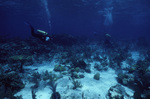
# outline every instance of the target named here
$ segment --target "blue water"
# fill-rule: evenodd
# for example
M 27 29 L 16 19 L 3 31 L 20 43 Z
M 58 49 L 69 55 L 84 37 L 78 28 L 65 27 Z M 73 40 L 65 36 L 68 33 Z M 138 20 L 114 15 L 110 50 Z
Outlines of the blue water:
M 150 32 L 150 1 L 148 0 L 1 0 L 0 3 L 0 34 L 2 35 L 6 35 L 10 37 L 18 37 L 27 38 L 31 36 L 29 27 L 24 24 L 25 20 L 31 23 L 35 28 L 40 29 L 47 31 L 50 35 L 53 34 L 58 34 L 65 33 L 75 35 L 82 35 L 86 36 L 90 38 L 95 33 L 99 35 L 100 36 L 106 33 L 108 33 L 117 38 L 128 38 L 130 39 L 139 37 L 143 36 L 147 38 L 149 38 Z

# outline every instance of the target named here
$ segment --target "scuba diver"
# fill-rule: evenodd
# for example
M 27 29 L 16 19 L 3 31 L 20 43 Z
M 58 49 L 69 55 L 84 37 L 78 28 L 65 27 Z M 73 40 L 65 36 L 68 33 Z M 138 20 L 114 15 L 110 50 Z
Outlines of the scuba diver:
M 35 31 L 33 27 L 30 23 L 26 22 L 25 22 L 30 28 L 31 29 L 31 33 L 33 37 L 38 38 L 42 41 L 45 42 L 45 41 L 49 41 L 49 40 L 53 38 L 49 36 L 48 33 L 42 30 L 37 29 L 37 34 Z
M 105 37 L 104 44 L 106 48 L 112 48 L 113 47 L 112 44 L 111 39 L 111 35 L 109 34 L 105 34 Z

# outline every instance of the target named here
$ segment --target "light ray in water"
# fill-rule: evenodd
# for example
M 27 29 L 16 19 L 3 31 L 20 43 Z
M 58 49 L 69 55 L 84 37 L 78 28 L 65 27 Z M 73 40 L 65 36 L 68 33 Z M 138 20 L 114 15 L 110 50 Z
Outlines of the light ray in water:
M 104 25 L 107 26 L 112 25 L 113 24 L 112 11 L 113 7 L 109 8 L 105 8 L 104 12 L 105 10 L 105 16 L 104 14 L 105 18 Z
M 41 0 L 41 1 L 44 6 L 44 8 L 46 12 L 48 19 L 48 26 L 49 24 L 48 28 L 49 26 L 49 32 L 51 32 L 51 18 L 50 11 L 48 7 L 48 3 L 47 0 Z

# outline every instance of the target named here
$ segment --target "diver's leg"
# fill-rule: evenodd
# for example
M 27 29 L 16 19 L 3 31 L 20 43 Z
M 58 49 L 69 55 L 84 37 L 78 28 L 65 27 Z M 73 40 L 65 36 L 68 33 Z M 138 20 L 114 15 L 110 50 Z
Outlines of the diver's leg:
M 30 27 L 32 36 L 40 39 L 43 41 L 45 41 L 45 37 L 43 35 L 35 33 L 33 26 L 29 23 L 28 22 L 24 22 Z
M 35 32 L 33 27 L 30 23 L 26 22 L 24 23 L 26 24 L 30 27 L 32 36 L 37 37 L 37 34 Z

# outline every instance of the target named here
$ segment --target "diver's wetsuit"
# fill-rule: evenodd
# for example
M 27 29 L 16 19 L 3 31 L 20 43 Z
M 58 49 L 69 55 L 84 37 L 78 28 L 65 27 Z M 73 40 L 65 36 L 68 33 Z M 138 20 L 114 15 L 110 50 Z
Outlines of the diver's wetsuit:
M 50 38 L 51 37 L 47 35 L 43 35 L 41 34 L 35 33 L 33 26 L 31 24 L 27 23 L 29 26 L 30 27 L 32 36 L 38 38 L 43 41 L 48 41 Z
M 109 34 L 105 34 L 105 37 L 104 44 L 106 48 L 112 48 L 113 46 L 112 47 L 111 36 Z

